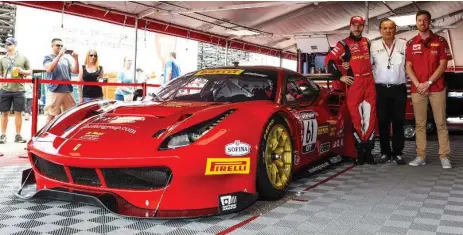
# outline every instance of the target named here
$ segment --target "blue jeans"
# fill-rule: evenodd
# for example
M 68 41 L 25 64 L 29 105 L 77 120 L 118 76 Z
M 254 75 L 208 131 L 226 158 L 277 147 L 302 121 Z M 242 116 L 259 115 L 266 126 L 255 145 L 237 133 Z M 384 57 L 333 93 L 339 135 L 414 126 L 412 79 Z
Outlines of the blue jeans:
M 87 97 L 83 97 L 83 101 L 84 103 L 97 100 L 103 100 L 103 97 L 93 98 Z
M 120 101 L 124 101 L 124 96 L 119 94 L 115 94 L 115 100 Z

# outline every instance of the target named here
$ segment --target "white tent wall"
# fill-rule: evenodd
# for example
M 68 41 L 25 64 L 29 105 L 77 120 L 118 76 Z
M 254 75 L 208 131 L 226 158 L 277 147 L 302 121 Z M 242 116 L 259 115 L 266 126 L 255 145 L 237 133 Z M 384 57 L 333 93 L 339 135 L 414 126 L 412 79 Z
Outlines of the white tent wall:
M 133 59 L 135 55 L 135 29 L 130 27 L 124 27 L 96 20 L 64 14 L 47 11 L 27 7 L 17 6 L 15 36 L 18 41 L 18 51 L 27 56 L 33 69 L 42 69 L 44 56 L 51 53 L 51 39 L 56 38 L 62 38 L 65 46 L 78 52 L 80 64 L 84 63 L 86 54 L 89 49 L 97 49 L 100 61 L 106 72 L 119 72 L 123 66 L 123 58 L 127 56 Z M 144 32 L 142 25 L 138 31 L 137 68 L 141 68 L 148 74 L 155 73 L 158 77 L 163 73 L 162 69 L 163 63 L 171 51 L 177 52 L 178 61 L 182 68 L 182 74 L 196 70 L 197 50 L 198 42 L 190 40 L 149 32 Z M 63 28 L 61 25 L 63 16 Z

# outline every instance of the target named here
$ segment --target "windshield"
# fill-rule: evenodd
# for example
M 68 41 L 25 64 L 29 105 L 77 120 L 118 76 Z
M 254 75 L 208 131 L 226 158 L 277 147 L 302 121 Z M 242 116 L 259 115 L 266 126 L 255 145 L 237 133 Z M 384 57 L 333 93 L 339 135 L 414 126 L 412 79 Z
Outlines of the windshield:
M 179 77 L 170 83 L 157 94 L 157 97 L 162 100 L 202 101 L 203 102 L 239 102 L 259 100 L 274 100 L 275 97 L 278 72 L 269 70 L 257 69 L 205 69 Z

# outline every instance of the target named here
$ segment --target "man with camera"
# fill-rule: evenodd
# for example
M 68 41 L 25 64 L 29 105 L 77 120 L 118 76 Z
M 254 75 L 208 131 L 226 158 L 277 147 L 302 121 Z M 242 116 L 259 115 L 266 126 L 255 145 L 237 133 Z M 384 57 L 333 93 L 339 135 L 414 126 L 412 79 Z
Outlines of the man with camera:
M 78 74 L 79 70 L 78 54 L 71 50 L 66 50 L 61 39 L 57 38 L 52 40 L 52 54 L 45 56 L 43 63 L 46 73 L 46 77 L 48 80 L 63 81 L 71 81 L 71 73 Z M 65 84 L 49 84 L 46 99 L 46 104 L 44 110 L 47 115 L 47 123 L 51 121 L 55 117 L 72 107 L 76 105 L 73 95 L 73 86 Z M 63 55 L 68 54 L 73 57 L 74 61 L 73 63 Z

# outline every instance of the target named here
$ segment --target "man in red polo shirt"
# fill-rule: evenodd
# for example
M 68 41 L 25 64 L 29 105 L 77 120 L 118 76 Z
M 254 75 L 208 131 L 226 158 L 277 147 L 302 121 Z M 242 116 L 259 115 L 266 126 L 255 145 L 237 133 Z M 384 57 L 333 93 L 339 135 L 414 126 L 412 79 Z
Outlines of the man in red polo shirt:
M 444 82 L 443 74 L 447 68 L 447 63 L 452 57 L 447 41 L 443 37 L 433 34 L 429 27 L 431 20 L 431 16 L 429 12 L 421 10 L 416 15 L 416 24 L 419 31 L 418 35 L 408 41 L 406 52 L 406 71 L 412 81 L 411 86 L 412 99 L 416 125 L 416 143 L 417 157 L 408 164 L 411 166 L 418 166 L 425 165 L 426 151 L 426 134 L 427 112 L 428 102 L 430 101 L 438 133 L 439 151 L 439 155 L 443 169 L 447 169 L 452 167 L 449 159 L 450 152 L 450 148 L 447 125 L 446 124 L 446 88 Z

